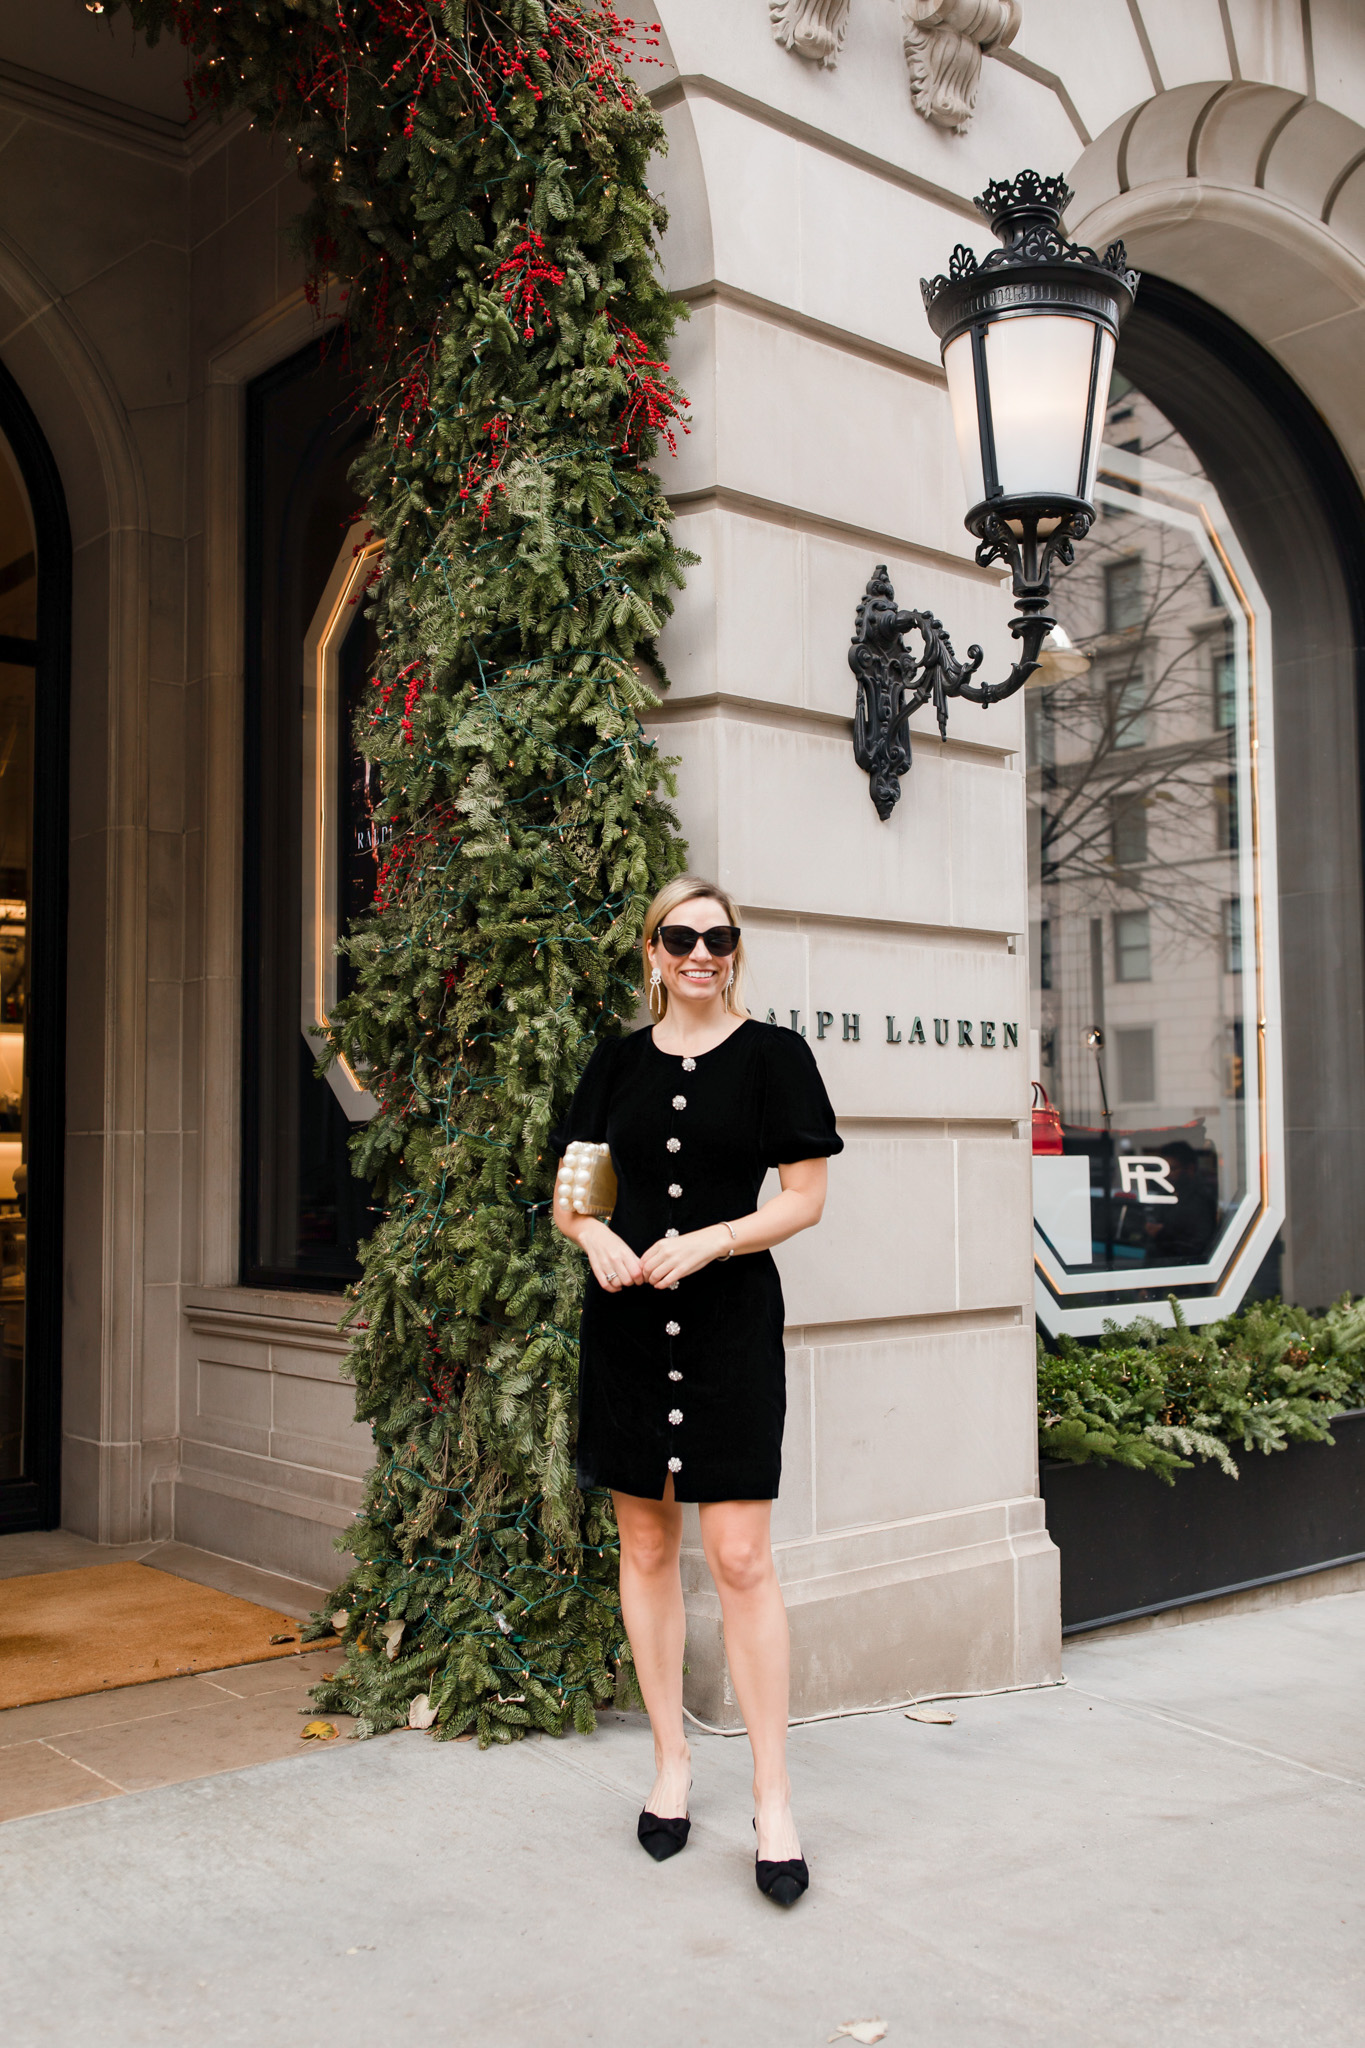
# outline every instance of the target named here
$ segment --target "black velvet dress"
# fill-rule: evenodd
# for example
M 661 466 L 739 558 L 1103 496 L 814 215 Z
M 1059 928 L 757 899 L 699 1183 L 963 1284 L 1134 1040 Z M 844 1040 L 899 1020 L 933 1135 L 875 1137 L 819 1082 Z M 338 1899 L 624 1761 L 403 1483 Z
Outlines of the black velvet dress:
M 667 1291 L 642 1284 L 608 1292 L 589 1274 L 581 1320 L 578 1483 L 661 1500 L 669 1471 L 681 1501 L 774 1498 L 778 1492 L 785 1407 L 784 1306 L 775 1260 L 765 1251 L 714 1261 Z M 560 1154 L 572 1140 L 607 1141 L 618 1178 L 618 1200 L 610 1227 L 640 1255 L 661 1238 L 752 1213 L 767 1168 L 841 1151 L 834 1116 L 812 1052 L 800 1034 L 748 1019 L 719 1046 L 691 1060 L 661 1052 L 648 1029 L 600 1045 L 588 1063 L 567 1116 L 550 1140 Z

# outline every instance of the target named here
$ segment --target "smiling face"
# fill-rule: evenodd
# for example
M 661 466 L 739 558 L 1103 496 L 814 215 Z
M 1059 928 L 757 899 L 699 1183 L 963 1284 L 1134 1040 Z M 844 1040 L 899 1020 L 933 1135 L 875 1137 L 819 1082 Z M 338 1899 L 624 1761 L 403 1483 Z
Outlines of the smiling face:
M 733 969 L 733 959 L 712 957 L 700 938 L 688 956 L 676 959 L 657 938 L 648 948 L 650 964 L 660 972 L 670 1002 L 695 1011 L 722 998 Z M 661 921 L 670 926 L 687 926 L 700 933 L 731 922 L 728 912 L 712 897 L 697 897 L 679 904 Z

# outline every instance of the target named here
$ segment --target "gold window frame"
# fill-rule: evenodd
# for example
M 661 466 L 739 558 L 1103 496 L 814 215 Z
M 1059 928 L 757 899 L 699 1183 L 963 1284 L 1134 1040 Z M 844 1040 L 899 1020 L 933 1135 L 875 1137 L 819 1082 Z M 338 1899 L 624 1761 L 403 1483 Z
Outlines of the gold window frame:
M 336 797 L 341 747 L 339 655 L 382 547 L 363 516 L 348 529 L 304 641 L 301 870 L 301 1029 L 315 1057 L 338 993 L 338 889 L 340 874 L 339 822 Z M 340 1055 L 326 1068 L 326 1078 L 345 1114 L 356 1123 L 376 1115 L 379 1105 L 350 1062 Z

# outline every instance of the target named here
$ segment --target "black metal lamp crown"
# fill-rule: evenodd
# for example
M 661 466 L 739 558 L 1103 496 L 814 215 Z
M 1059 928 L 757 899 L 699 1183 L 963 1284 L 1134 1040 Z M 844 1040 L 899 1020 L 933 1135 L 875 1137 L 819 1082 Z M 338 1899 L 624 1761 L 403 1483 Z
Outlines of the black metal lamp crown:
M 953 250 L 948 273 L 921 282 L 928 319 L 940 343 L 969 503 L 965 524 L 977 538 L 976 561 L 983 567 L 1002 560 L 1011 568 L 1020 654 L 1003 683 L 972 684 L 984 654 L 975 644 L 960 663 L 940 622 L 931 613 L 898 610 L 885 567 L 879 565 L 860 604 L 849 659 L 858 683 L 854 744 L 880 818 L 888 819 L 911 761 L 908 721 L 912 712 L 931 700 L 944 738 L 950 696 L 987 706 L 1013 694 L 1036 672 L 1043 641 L 1057 624 L 1048 614 L 1053 563 L 1069 564 L 1095 518 L 1091 498 L 1119 326 L 1134 302 L 1138 281 L 1119 242 L 1103 254 L 1066 240 L 1059 223 L 1072 194 L 1063 179 L 1025 171 L 1008 183 L 994 181 L 974 202 L 1003 245 L 981 261 L 963 244 Z M 921 635 L 923 654 L 916 658 L 901 639 L 911 629 Z

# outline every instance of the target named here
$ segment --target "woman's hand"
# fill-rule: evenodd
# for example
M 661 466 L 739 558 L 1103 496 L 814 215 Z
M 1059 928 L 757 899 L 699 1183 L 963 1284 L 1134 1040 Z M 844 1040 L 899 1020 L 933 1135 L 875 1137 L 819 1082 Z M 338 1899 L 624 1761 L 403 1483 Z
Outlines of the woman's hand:
M 587 1219 L 576 1234 L 579 1245 L 588 1257 L 594 1276 L 606 1292 L 616 1294 L 623 1286 L 640 1284 L 642 1280 L 642 1262 L 630 1246 L 599 1219 Z
M 646 1252 L 640 1262 L 644 1282 L 656 1288 L 667 1288 L 729 1252 L 733 1242 L 729 1229 L 723 1224 L 714 1224 L 703 1229 L 656 1241 Z

